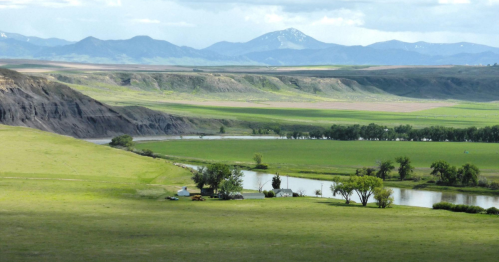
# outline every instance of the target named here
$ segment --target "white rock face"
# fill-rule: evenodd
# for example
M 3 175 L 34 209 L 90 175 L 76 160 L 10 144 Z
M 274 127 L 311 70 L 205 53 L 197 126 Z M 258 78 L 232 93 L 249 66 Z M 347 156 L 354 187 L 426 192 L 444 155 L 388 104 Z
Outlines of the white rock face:
M 182 190 L 179 190 L 177 193 L 178 196 L 185 196 L 183 197 L 187 196 L 190 196 L 190 194 L 187 190 L 187 187 L 182 187 Z

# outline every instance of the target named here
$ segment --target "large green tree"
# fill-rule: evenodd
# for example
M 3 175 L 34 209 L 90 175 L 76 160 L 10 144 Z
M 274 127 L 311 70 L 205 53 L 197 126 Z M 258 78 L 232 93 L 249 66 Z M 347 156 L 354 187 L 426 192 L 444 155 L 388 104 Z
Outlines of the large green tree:
M 375 189 L 383 186 L 383 182 L 380 178 L 367 176 L 359 177 L 356 176 L 351 178 L 352 180 L 353 188 L 359 197 L 360 200 L 363 206 L 366 206 L 369 199 L 374 193 Z
M 347 205 L 348 204 L 349 204 L 351 200 L 351 197 L 353 193 L 354 189 L 354 185 L 351 178 L 347 181 L 342 181 L 340 177 L 335 177 L 331 180 L 335 183 L 334 184 L 330 186 L 330 188 L 333 194 L 333 196 L 340 195 L 345 199 Z
M 396 162 L 400 164 L 398 171 L 400 176 L 400 180 L 403 180 L 408 177 L 413 173 L 414 169 L 415 168 L 411 165 L 411 161 L 409 157 L 405 156 L 403 157 L 398 157 L 396 158 Z
M 223 199 L 228 199 L 235 193 L 241 192 L 243 188 L 243 181 L 242 177 L 244 176 L 242 171 L 239 167 L 235 167 L 231 169 L 231 171 L 230 175 L 221 182 L 220 187 L 220 192 L 222 196 Z
M 387 178 L 391 171 L 395 168 L 392 161 L 390 160 L 385 160 L 387 161 L 382 161 L 379 165 L 379 169 L 377 173 L 377 176 L 382 179 L 383 179 L 383 182 Z
M 281 177 L 280 179 L 279 173 L 275 173 L 277 174 L 272 178 L 272 185 L 273 189 L 280 189 L 281 181 Z
M 462 184 L 465 185 L 477 185 L 480 172 L 479 168 L 473 164 L 469 163 L 468 163 L 463 166 L 463 167 L 459 169 L 458 173 L 461 178 Z
M 224 164 L 216 163 L 218 164 L 214 164 L 208 165 L 208 166 L 205 170 L 206 182 L 210 187 L 214 189 L 217 194 L 220 183 L 227 178 L 231 175 L 231 171 L 229 166 Z
M 441 160 L 440 160 L 433 162 L 431 165 L 432 170 L 431 175 L 439 177 L 441 181 L 445 181 L 445 173 L 448 172 L 449 167 L 450 169 L 450 164 L 445 161 Z

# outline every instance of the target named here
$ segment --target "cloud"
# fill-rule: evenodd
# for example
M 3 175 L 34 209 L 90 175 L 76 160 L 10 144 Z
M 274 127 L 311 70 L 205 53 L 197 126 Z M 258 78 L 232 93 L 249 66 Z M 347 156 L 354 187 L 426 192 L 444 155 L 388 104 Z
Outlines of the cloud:
M 162 21 L 151 19 L 133 19 L 131 20 L 133 23 L 148 24 L 160 24 L 161 22 Z
M 439 0 L 438 3 L 443 4 L 469 4 L 472 2 L 469 0 Z

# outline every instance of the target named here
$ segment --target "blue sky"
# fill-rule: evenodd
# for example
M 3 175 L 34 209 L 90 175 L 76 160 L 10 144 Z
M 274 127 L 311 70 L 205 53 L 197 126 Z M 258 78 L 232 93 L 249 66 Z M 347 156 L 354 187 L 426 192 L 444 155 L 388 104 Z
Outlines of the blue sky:
M 453 42 L 467 41 L 499 47 L 499 0 L 246 0 L 53 0 L 49 1 L 35 0 L 0 0 L 0 30 L 20 34 L 43 37 L 57 37 L 75 41 L 91 35 L 101 39 L 124 39 L 139 35 L 148 35 L 154 38 L 170 41 L 175 44 L 203 48 L 220 41 L 244 42 L 268 32 L 294 27 L 321 41 L 349 45 L 365 45 L 381 41 L 396 39 L 404 41 Z

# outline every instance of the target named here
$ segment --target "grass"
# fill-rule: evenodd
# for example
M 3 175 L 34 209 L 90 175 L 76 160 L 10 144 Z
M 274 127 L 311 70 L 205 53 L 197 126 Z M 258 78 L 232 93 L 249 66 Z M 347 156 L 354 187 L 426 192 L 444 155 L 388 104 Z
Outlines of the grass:
M 311 198 L 291 198 L 238 201 L 221 201 L 209 199 L 205 202 L 193 202 L 183 198 L 179 201 L 165 201 L 164 197 L 180 186 L 188 184 L 190 173 L 159 160 L 154 160 L 104 146 L 99 146 L 66 137 L 25 128 L 0 126 L 0 139 L 2 146 L 0 157 L 0 261 L 7 261 L 235 261 L 328 261 L 332 260 L 345 261 L 443 261 L 496 261 L 498 216 L 473 215 L 421 208 L 397 206 L 390 209 L 378 209 L 371 205 L 366 208 L 356 205 L 346 206 L 338 200 Z
M 303 140 L 271 140 L 267 141 L 251 140 L 182 140 L 178 141 L 150 142 L 136 144 L 138 149 L 146 148 L 179 162 L 198 164 L 214 162 L 242 165 L 251 168 L 255 167 L 252 158 L 256 152 L 264 154 L 264 162 L 270 165 L 269 173 L 279 172 L 290 176 L 322 180 L 331 180 L 333 175 L 346 175 L 355 173 L 355 169 L 362 167 L 375 167 L 377 160 L 393 160 L 399 156 L 406 156 L 410 157 L 414 166 L 416 175 L 430 177 L 431 163 L 437 160 L 444 160 L 455 166 L 459 167 L 467 163 L 474 163 L 481 169 L 482 175 L 493 181 L 499 181 L 499 171 L 497 164 L 499 157 L 499 144 L 489 143 L 415 142 L 357 141 Z M 499 191 L 494 191 L 487 188 L 471 187 L 448 187 L 429 184 L 423 180 L 419 182 L 405 181 L 401 182 L 395 178 L 386 182 L 387 186 L 406 188 L 415 188 L 423 190 L 462 192 L 477 194 L 499 195 Z M 396 176 L 396 168 L 391 175 Z M 470 154 L 465 154 L 465 149 Z

